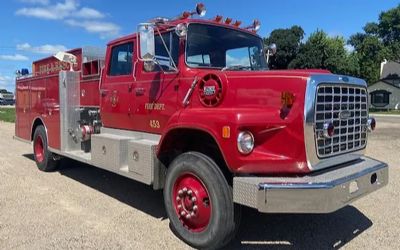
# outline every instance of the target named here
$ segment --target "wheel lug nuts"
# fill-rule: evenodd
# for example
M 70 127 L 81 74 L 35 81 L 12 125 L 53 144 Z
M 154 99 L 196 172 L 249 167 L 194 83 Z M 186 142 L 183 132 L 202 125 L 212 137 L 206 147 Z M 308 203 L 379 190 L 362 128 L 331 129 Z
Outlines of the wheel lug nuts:
M 193 193 L 193 191 L 192 190 L 188 190 L 187 194 L 190 195 L 194 194 Z
M 178 204 L 180 205 L 177 205 L 177 208 L 180 209 L 182 208 L 182 205 Z
M 186 216 L 186 219 L 190 219 L 191 217 L 190 213 L 189 215 L 188 213 Z
M 192 202 L 196 202 L 197 201 L 196 197 L 192 197 L 191 200 Z
M 187 193 L 188 189 L 186 187 L 184 188 L 183 189 L 183 193 Z
M 192 212 L 190 213 L 191 217 L 194 217 L 196 215 L 194 214 L 196 213 Z
M 176 198 L 177 201 L 180 201 L 181 199 L 178 195 Z
M 192 211 L 197 211 L 198 210 L 198 206 L 196 205 L 194 205 L 192 209 L 194 210 Z
M 179 196 L 182 196 L 183 195 L 183 191 L 181 190 L 179 190 L 178 193 Z
M 186 215 L 185 211 L 183 211 L 179 214 L 182 216 L 185 216 Z

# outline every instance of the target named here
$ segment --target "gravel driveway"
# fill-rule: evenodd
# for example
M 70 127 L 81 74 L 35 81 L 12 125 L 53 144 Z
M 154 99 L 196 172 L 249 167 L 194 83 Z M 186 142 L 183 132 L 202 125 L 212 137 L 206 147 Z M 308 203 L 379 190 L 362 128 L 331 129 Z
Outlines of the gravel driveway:
M 169 222 L 164 211 L 162 192 L 153 190 L 149 187 L 111 173 L 73 161 L 64 161 L 59 171 L 51 173 L 44 173 L 37 170 L 33 157 L 31 146 L 12 139 L 14 132 L 14 124 L 0 122 L 0 249 L 156 249 L 187 249 L 188 247 L 173 235 L 169 228 Z M 261 214 L 251 209 L 244 209 L 242 224 L 238 236 L 226 249 L 244 248 L 249 249 L 324 249 L 344 247 L 350 249 L 400 249 L 400 212 L 399 208 L 400 174 L 400 117 L 377 117 L 377 129 L 370 137 L 367 154 L 378 159 L 388 162 L 390 166 L 390 181 L 388 186 L 334 213 L 325 215 L 273 215 Z

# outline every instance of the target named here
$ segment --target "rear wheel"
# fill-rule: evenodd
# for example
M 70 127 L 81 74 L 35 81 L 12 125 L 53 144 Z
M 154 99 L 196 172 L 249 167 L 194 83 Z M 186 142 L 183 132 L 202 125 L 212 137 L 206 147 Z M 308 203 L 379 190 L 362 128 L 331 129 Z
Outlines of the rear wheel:
M 49 171 L 53 171 L 57 169 L 59 165 L 59 160 L 55 160 L 54 157 L 53 153 L 48 150 L 48 145 L 46 133 L 44 126 L 40 125 L 35 130 L 35 131 L 33 139 L 33 146 L 34 158 L 38 168 L 42 171 L 49 172 Z
M 238 210 L 234 211 L 234 205 L 232 197 L 232 189 L 228 184 L 222 172 L 212 159 L 203 154 L 196 152 L 188 152 L 177 157 L 171 164 L 168 169 L 164 191 L 164 197 L 165 205 L 170 221 L 171 228 L 178 237 L 193 247 L 200 248 L 213 249 L 221 247 L 229 242 L 233 237 L 236 231 L 239 216 L 235 216 L 235 212 L 240 213 Z

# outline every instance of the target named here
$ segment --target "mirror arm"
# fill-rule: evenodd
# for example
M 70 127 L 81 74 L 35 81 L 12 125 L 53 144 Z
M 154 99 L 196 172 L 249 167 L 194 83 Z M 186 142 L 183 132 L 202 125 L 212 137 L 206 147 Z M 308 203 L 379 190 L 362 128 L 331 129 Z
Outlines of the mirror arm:
M 175 71 L 178 71 L 178 69 L 175 63 L 167 46 L 162 36 L 158 27 L 157 26 L 157 30 L 156 28 L 158 35 L 159 35 L 164 47 L 165 47 L 165 48 L 170 60 L 172 63 Z

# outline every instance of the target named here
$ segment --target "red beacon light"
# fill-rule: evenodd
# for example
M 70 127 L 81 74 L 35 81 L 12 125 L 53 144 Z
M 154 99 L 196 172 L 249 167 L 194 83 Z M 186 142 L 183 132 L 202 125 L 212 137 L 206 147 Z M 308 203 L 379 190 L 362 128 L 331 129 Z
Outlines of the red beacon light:
M 187 11 L 183 12 L 183 13 L 180 18 L 182 19 L 186 19 L 196 14 L 201 17 L 205 16 L 206 12 L 206 8 L 204 4 L 202 3 L 198 3 L 195 10 L 191 12 Z
M 242 22 L 237 20 L 233 23 L 233 26 L 238 27 L 242 24 Z
M 219 15 L 217 15 L 214 19 L 214 21 L 219 23 L 220 22 L 223 20 L 223 16 Z
M 232 19 L 233 18 L 226 18 L 225 20 L 225 24 L 229 25 L 230 23 L 231 25 Z

